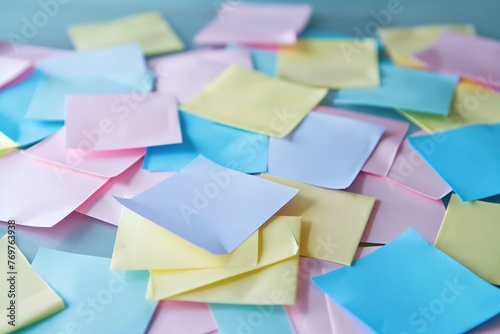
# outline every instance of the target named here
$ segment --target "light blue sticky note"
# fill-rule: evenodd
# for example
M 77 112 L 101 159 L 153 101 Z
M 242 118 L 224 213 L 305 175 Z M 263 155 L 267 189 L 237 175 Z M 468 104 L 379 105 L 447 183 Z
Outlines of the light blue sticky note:
M 209 304 L 210 308 L 218 327 L 219 334 L 230 334 L 241 333 L 264 334 L 275 333 L 284 334 L 293 334 L 295 333 L 291 325 L 284 308 L 282 305 L 240 305 L 218 304 Z
M 384 132 L 384 127 L 375 124 L 344 117 L 325 114 L 318 112 L 311 112 L 293 132 L 283 139 L 275 138 L 270 138 L 268 164 L 268 173 L 274 175 L 317 186 L 334 189 L 344 189 L 350 186 L 375 148 Z
M 21 146 L 27 146 L 37 142 L 46 137 L 54 133 L 63 126 L 63 122 L 53 122 L 30 120 L 24 119 L 24 115 L 28 109 L 30 102 L 38 84 L 44 75 L 39 71 L 34 71 L 32 75 L 25 80 L 0 92 L 0 131 Z
M 438 133 L 407 138 L 416 150 L 463 201 L 470 201 L 484 198 L 500 194 L 500 153 L 499 149 L 500 137 L 500 123 L 489 125 L 470 125 Z
M 154 86 L 154 75 L 150 72 L 126 72 L 113 74 L 85 76 L 81 75 L 61 76 L 55 76 L 43 75 L 35 91 L 28 110 L 24 118 L 48 121 L 61 121 L 65 119 L 65 96 L 71 94 L 101 94 L 138 93 L 151 91 Z M 131 98 L 131 103 L 134 103 L 132 95 Z
M 129 72 L 136 73 L 145 72 L 147 68 L 142 49 L 139 44 L 127 44 L 108 48 L 86 51 L 73 52 L 62 55 L 45 58 L 36 62 L 36 67 L 47 75 L 54 76 L 85 75 L 103 75 L 124 72 Z
M 408 111 L 440 115 L 447 115 L 451 106 L 456 86 L 459 80 L 457 76 L 426 71 L 399 67 L 385 63 L 380 65 L 381 71 L 381 87 L 372 88 L 340 89 L 334 99 L 334 105 L 352 104 L 394 108 Z
M 278 61 L 276 53 L 271 51 L 267 51 L 240 45 L 235 44 L 227 45 L 227 48 L 238 49 L 242 49 L 249 50 L 251 54 L 252 60 L 255 70 L 263 73 L 269 76 L 273 77 L 277 77 L 277 61 Z
M 317 286 L 379 334 L 421 334 L 464 333 L 500 312 L 500 290 L 477 276 L 459 263 L 430 244 L 410 227 L 403 234 L 387 245 L 353 263 L 351 267 L 344 267 L 311 279 Z
M 202 156 L 199 156 L 178 173 L 130 199 L 116 198 L 119 202 L 133 211 L 186 240 L 214 254 L 226 254 L 231 252 L 251 235 L 283 206 L 295 196 L 298 190 L 254 176 L 249 175 L 220 166 Z
M 178 171 L 190 162 L 200 154 L 225 167 L 247 173 L 259 173 L 267 171 L 267 156 L 269 139 L 267 136 L 234 128 L 210 121 L 185 112 L 179 112 L 183 142 L 178 144 L 150 147 L 147 150 L 143 165 L 144 169 L 156 171 Z
M 146 300 L 145 297 L 149 275 L 147 271 L 110 271 L 110 259 L 63 252 L 41 247 L 32 263 L 34 269 L 64 300 L 66 308 L 52 316 L 23 329 L 18 333 L 141 333 L 145 332 L 157 306 L 157 301 Z

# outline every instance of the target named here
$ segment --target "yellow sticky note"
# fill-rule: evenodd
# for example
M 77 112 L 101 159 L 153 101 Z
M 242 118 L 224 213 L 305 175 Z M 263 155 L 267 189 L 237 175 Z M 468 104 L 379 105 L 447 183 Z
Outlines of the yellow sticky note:
M 287 216 L 302 216 L 302 235 L 300 249 L 300 255 L 315 258 L 347 265 L 351 264 L 376 200 L 372 197 L 341 191 L 322 188 L 265 174 L 260 176 L 271 181 L 299 189 L 298 194 L 279 211 L 276 215 Z
M 490 124 L 500 122 L 500 94 L 476 83 L 468 81 L 461 81 L 456 89 L 452 106 L 448 115 L 443 116 L 418 113 L 399 110 L 408 119 L 429 132 L 438 132 L 462 126 L 474 124 Z
M 184 49 L 183 43 L 163 17 L 160 12 L 146 12 L 109 21 L 74 26 L 69 28 L 69 35 L 76 50 L 88 50 L 108 47 L 136 42 L 141 44 L 145 55 L 155 55 Z
M 18 144 L 11 140 L 11 139 L 1 132 L 0 133 L 0 156 L 4 153 L 8 152 L 10 150 L 18 147 Z
M 111 265 L 111 270 L 142 270 L 165 269 L 171 270 L 233 266 L 249 266 L 256 265 L 258 260 L 259 235 L 257 231 L 240 245 L 234 252 L 224 255 L 215 255 L 190 243 L 132 211 L 126 207 L 122 207 Z
M 9 333 L 29 325 L 45 318 L 65 308 L 64 302 L 57 294 L 32 268 L 29 263 L 20 250 L 16 247 L 14 259 L 15 264 L 13 270 L 9 269 L 7 261 L 12 257 L 13 249 L 11 243 L 13 239 L 6 234 L 0 240 L 0 258 L 4 261 L 2 278 L 4 290 L 0 299 L 0 306 L 3 312 L 6 312 L 7 318 L 4 314 L 0 323 L 0 333 Z M 15 317 L 13 319 L 8 316 L 11 312 L 9 308 L 11 304 L 11 300 L 15 300 Z M 8 322 L 14 320 L 15 327 L 11 326 Z M 10 271 L 15 271 L 15 275 L 9 274 Z M 13 284 L 16 288 L 11 288 Z
M 380 85 L 379 67 L 376 41 L 372 39 L 366 39 L 362 42 L 349 40 L 309 39 L 301 39 L 293 46 L 280 48 L 278 56 L 278 74 L 280 78 L 295 82 L 314 86 L 325 87 L 333 89 L 345 88 L 376 87 Z
M 147 297 L 154 299 L 168 299 L 203 302 L 249 304 L 294 304 L 296 300 L 297 279 L 301 223 L 301 217 L 289 217 L 275 216 L 261 228 L 261 252 L 259 261 L 256 266 L 240 267 L 230 267 L 207 269 L 175 271 L 150 271 L 150 279 L 148 287 Z M 280 299 L 271 297 L 275 288 L 281 291 Z
M 424 66 L 414 59 L 413 55 L 417 52 L 424 50 L 432 46 L 441 33 L 445 30 L 448 29 L 467 34 L 475 34 L 474 26 L 470 25 L 420 25 L 422 26 L 406 27 L 382 28 L 378 30 L 378 34 L 381 39 L 385 49 L 393 62 L 400 66 L 420 68 L 424 68 Z
M 435 244 L 435 246 L 456 260 L 476 274 L 492 284 L 500 285 L 500 244 L 499 240 L 500 232 L 500 204 L 477 201 L 467 202 L 463 202 L 454 194 L 453 194 L 448 205 L 446 214 Z
M 203 92 L 180 107 L 180 109 L 217 122 L 246 130 L 281 138 L 290 133 L 302 120 L 323 98 L 327 94 L 327 89 L 315 88 L 273 78 L 258 72 L 236 66 L 231 66 L 206 87 Z

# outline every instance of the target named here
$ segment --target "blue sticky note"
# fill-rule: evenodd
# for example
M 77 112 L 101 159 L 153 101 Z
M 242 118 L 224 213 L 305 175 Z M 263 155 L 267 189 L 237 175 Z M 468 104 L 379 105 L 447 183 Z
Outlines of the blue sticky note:
M 500 134 L 500 123 L 488 125 L 470 125 L 438 133 L 407 138 L 409 142 L 446 183 L 452 188 L 463 201 L 470 201 L 484 198 L 500 194 L 500 156 L 499 152 Z
M 226 168 L 215 163 L 202 156 L 198 156 L 177 174 L 163 181 L 130 199 L 116 198 L 120 203 L 140 215 L 195 245 L 215 254 L 227 254 L 233 251 L 289 201 L 297 194 L 298 190 L 254 176 L 249 175 Z
M 353 263 L 352 267 L 344 267 L 321 276 L 311 278 L 316 285 L 375 331 L 382 334 L 424 334 L 463 333 L 494 316 L 500 312 L 500 290 L 477 276 L 453 259 L 430 244 L 413 229 L 409 228 L 400 236 L 385 246 Z
M 200 154 L 225 167 L 247 173 L 259 173 L 267 171 L 267 156 L 269 139 L 267 136 L 234 128 L 210 121 L 185 112 L 180 111 L 180 119 L 183 142 L 178 144 L 150 147 L 147 150 L 143 165 L 144 169 L 156 171 L 179 171 Z
M 276 53 L 271 51 L 267 51 L 240 45 L 236 44 L 232 44 L 227 46 L 227 48 L 238 49 L 242 49 L 249 50 L 251 54 L 252 60 L 255 70 L 263 73 L 269 76 L 273 77 L 277 77 L 277 63 L 278 59 Z
M 217 324 L 220 334 L 244 333 L 261 334 L 277 333 L 282 334 L 293 334 L 295 333 L 290 323 L 284 308 L 282 305 L 240 305 L 218 304 L 209 304 L 210 308 Z
M 58 313 L 23 329 L 18 333 L 141 333 L 145 332 L 157 306 L 157 301 L 145 300 L 149 273 L 145 271 L 110 271 L 110 259 L 62 252 L 41 247 L 40 248 L 31 266 L 64 300 L 66 308 Z
M 340 89 L 334 99 L 334 104 L 339 105 L 347 104 L 364 105 L 402 109 L 407 111 L 441 115 L 448 115 L 454 95 L 455 89 L 459 80 L 457 76 L 426 71 L 399 67 L 386 63 L 382 63 L 380 67 L 381 71 L 381 86 L 373 88 Z
M 35 70 L 27 79 L 19 83 L 4 90 L 0 91 L 0 131 L 15 142 L 22 146 L 27 146 L 37 142 L 46 137 L 54 133 L 63 126 L 63 122 L 53 122 L 30 120 L 25 119 L 24 116 L 29 106 L 30 102 L 38 84 L 44 75 L 39 71 Z
M 55 76 L 43 74 L 41 79 L 35 91 L 28 110 L 25 115 L 25 118 L 49 121 L 61 121 L 65 119 L 65 96 L 71 94 L 103 94 L 138 93 L 151 91 L 154 86 L 154 74 L 147 72 L 131 72 L 101 75 L 93 75 L 89 76 L 81 75 Z

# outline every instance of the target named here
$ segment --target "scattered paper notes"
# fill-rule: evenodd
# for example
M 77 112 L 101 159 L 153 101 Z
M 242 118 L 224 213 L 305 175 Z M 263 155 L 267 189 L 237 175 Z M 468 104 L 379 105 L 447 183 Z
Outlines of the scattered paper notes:
M 349 40 L 321 39 L 299 39 L 297 44 L 280 48 L 278 55 L 278 67 L 279 77 L 297 83 L 334 89 L 358 87 L 377 87 L 380 83 L 379 69 L 377 53 L 377 46 L 374 40 L 367 39 L 361 42 Z M 354 43 L 363 43 L 362 48 L 357 48 Z M 358 52 L 349 53 L 350 48 L 355 48 Z
M 246 130 L 282 138 L 290 133 L 303 119 L 323 98 L 327 94 L 327 89 L 314 88 L 272 78 L 260 73 L 236 66 L 232 66 L 224 72 L 205 88 L 201 94 L 180 107 L 181 109 L 218 122 Z
M 452 195 L 447 210 L 443 223 L 436 242 L 436 247 L 455 259 L 476 274 L 491 283 L 496 285 L 500 285 L 500 244 L 498 241 L 498 236 L 500 232 L 500 226 L 498 219 L 500 216 L 500 204 L 490 203 L 477 201 L 471 202 L 462 202 L 456 195 Z
M 473 35 L 475 31 L 474 26 L 470 25 L 446 25 L 441 24 L 437 25 L 424 25 L 409 27 L 386 27 L 378 29 L 378 34 L 388 54 L 393 62 L 399 66 L 422 68 L 423 64 L 418 61 L 414 58 L 414 53 L 424 50 L 432 46 L 441 33 L 447 29 L 468 34 Z
M 382 334 L 426 332 L 430 334 L 455 333 L 463 333 L 494 316 L 500 312 L 500 290 L 481 279 L 457 262 L 432 246 L 410 227 L 406 232 L 390 243 L 371 254 L 355 262 L 352 267 L 340 268 L 322 276 L 313 278 L 314 283 L 336 301 L 367 324 L 374 331 Z
M 422 113 L 444 115 L 448 114 L 452 103 L 454 94 L 459 78 L 453 75 L 441 74 L 412 69 L 402 68 L 387 64 L 381 64 L 381 70 L 382 82 L 380 88 L 341 89 L 334 98 L 334 104 L 341 104 L 366 105 L 381 107 L 396 108 Z
M 408 138 L 409 142 L 415 149 L 456 193 L 464 202 L 489 197 L 500 193 L 500 179 L 498 175 L 500 168 L 500 156 L 498 152 L 498 143 L 500 139 L 500 123 L 491 125 L 470 125 L 435 134 L 417 136 Z
M 136 42 L 141 44 L 144 54 L 149 56 L 159 54 L 176 51 L 184 49 L 184 44 L 179 38 L 159 12 L 146 12 L 105 22 L 100 22 L 74 26 L 69 29 L 69 34 L 74 46 L 78 50 L 87 50 L 96 49 L 125 44 Z
M 304 28 L 308 22 L 312 12 L 312 6 L 308 4 L 264 4 L 236 1 L 231 2 L 222 2 L 218 10 L 217 16 L 193 37 L 196 44 L 220 44 L 234 43 L 276 45 L 285 44 L 295 44 L 298 35 Z
M 4 281 L 5 295 L 0 300 L 0 306 L 5 314 L 0 324 L 0 331 L 3 333 L 9 333 L 14 330 L 20 329 L 45 318 L 64 309 L 66 305 L 61 298 L 34 270 L 16 244 L 15 228 L 14 233 L 4 235 L 0 240 L 0 256 L 7 262 L 3 265 L 2 276 Z
M 268 173 L 274 175 L 317 186 L 334 189 L 345 189 L 352 183 L 375 148 L 385 129 L 378 125 L 344 117 L 329 115 L 315 112 L 310 114 L 297 128 L 293 133 L 284 139 L 271 138 L 269 146 L 269 158 Z
M 186 240 L 215 254 L 226 254 L 233 251 L 284 205 L 296 195 L 298 190 L 222 167 L 200 155 L 177 174 L 140 194 L 130 199 L 118 198 L 118 201 L 128 208 Z M 240 189 L 247 189 L 243 193 Z

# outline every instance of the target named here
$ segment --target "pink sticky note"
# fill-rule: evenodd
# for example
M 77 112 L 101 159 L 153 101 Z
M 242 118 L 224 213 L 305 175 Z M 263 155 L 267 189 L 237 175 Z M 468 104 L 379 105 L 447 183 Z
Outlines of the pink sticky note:
M 27 72 L 31 72 L 31 62 L 21 59 L 2 56 L 0 54 L 0 89 L 4 88 L 13 82 L 19 77 L 23 76 Z
M 155 58 L 148 62 L 149 67 L 154 71 L 157 77 L 156 88 L 156 92 L 170 92 L 175 95 L 179 103 L 184 103 L 202 92 L 206 85 L 212 81 L 220 74 L 232 65 L 237 65 L 249 69 L 253 68 L 251 56 L 248 50 L 225 49 L 217 50 L 203 49 L 205 50 L 197 50 L 174 55 Z
M 112 178 L 86 201 L 79 207 L 75 210 L 78 212 L 114 225 L 118 225 L 120 215 L 121 207 L 120 203 L 115 200 L 113 196 L 123 197 L 127 195 L 134 196 L 175 174 L 168 172 L 152 172 L 141 168 L 143 160 L 141 159 L 121 174 Z
M 379 243 L 388 243 L 405 231 L 408 227 L 412 227 L 427 240 L 433 244 L 440 228 L 445 212 L 445 208 L 443 204 L 440 200 L 434 200 L 419 194 L 400 185 L 388 178 L 365 173 L 361 172 L 351 186 L 345 190 L 347 191 L 370 196 L 377 198 L 375 205 L 360 242 Z
M 389 178 L 401 185 L 410 189 L 422 195 L 435 199 L 440 199 L 449 193 L 452 190 L 406 140 L 401 145 L 392 167 L 387 176 Z
M 498 61 L 500 53 L 500 42 L 496 40 L 486 38 L 475 35 L 469 35 L 449 30 L 445 30 L 430 48 L 415 54 L 414 57 L 426 65 L 434 69 L 455 74 L 465 78 L 479 82 L 489 86 L 500 87 L 500 67 L 498 67 Z
M 213 319 L 209 308 L 206 303 L 199 303 L 163 300 L 165 301 L 160 301 L 149 327 L 147 334 L 162 334 L 166 333 L 185 334 L 209 334 L 217 331 L 217 326 Z
M 41 227 L 50 227 L 56 224 L 73 211 L 103 185 L 108 179 L 67 169 L 64 173 L 59 172 L 56 166 L 27 156 L 19 152 L 14 152 L 2 157 L 0 167 L 0 222 L 15 218 L 16 224 Z
M 216 17 L 195 36 L 194 40 L 196 44 L 211 44 L 244 43 L 259 44 L 282 45 L 290 45 L 295 43 L 297 39 L 297 34 L 303 30 L 307 23 L 312 13 L 312 7 L 308 4 L 261 4 L 236 1 L 230 1 L 228 2 L 223 2 Z
M 58 132 L 24 151 L 22 152 L 31 157 L 55 164 L 53 170 L 62 174 L 66 173 L 68 168 L 98 176 L 109 178 L 119 175 L 137 161 L 142 158 L 146 150 L 142 148 L 130 150 L 108 151 L 97 152 L 84 150 L 90 146 L 93 134 L 89 135 L 86 144 L 77 149 L 67 149 L 65 146 L 65 137 L 67 133 L 67 129 L 63 128 Z
M 285 306 L 286 311 L 296 333 L 297 334 L 366 333 L 372 332 L 350 332 L 343 329 L 363 329 L 367 327 L 344 309 L 338 310 L 338 304 L 334 305 L 330 309 L 328 304 L 330 303 L 329 298 L 322 291 L 318 289 L 310 279 L 312 277 L 324 274 L 326 272 L 342 267 L 342 265 L 315 259 L 300 257 L 299 280 L 296 305 L 291 305 Z M 379 248 L 380 247 L 360 247 L 356 255 L 356 259 L 365 256 Z
M 49 57 L 66 54 L 73 51 L 67 50 L 59 49 L 43 47 L 33 45 L 19 44 L 13 44 L 6 41 L 0 41 L 0 55 L 7 57 L 11 57 L 28 61 L 33 62 Z
M 376 124 L 383 126 L 385 130 L 375 149 L 361 170 L 364 172 L 384 176 L 388 174 L 398 150 L 409 128 L 409 123 L 392 120 L 385 118 L 373 116 L 355 112 L 347 111 L 329 107 L 320 106 L 315 109 L 318 111 L 359 120 Z
M 87 150 L 121 150 L 180 143 L 182 142 L 178 111 L 174 96 L 170 94 L 148 93 L 133 95 L 69 95 L 66 99 L 66 147 L 76 149 L 91 143 Z

